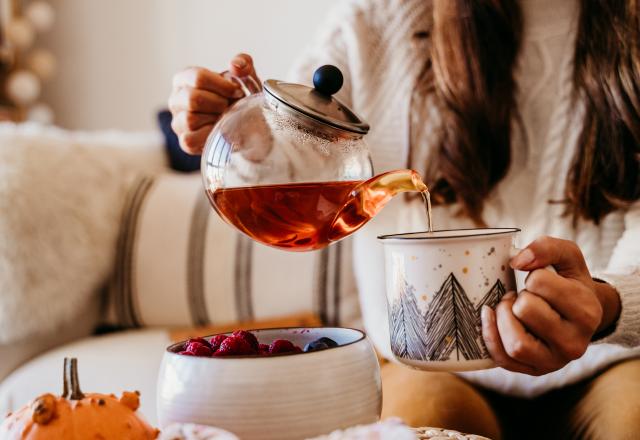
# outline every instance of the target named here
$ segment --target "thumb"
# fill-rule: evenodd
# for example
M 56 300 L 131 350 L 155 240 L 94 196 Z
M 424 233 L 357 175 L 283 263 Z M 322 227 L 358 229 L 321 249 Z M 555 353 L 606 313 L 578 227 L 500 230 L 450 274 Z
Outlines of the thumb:
M 243 53 L 237 55 L 231 60 L 230 65 L 230 72 L 234 75 L 240 77 L 250 76 L 254 79 L 259 82 L 259 80 L 256 74 L 252 58 L 250 55 Z
M 529 271 L 546 267 L 550 265 L 554 267 L 558 273 L 566 277 L 575 278 L 588 274 L 588 271 L 584 257 L 578 246 L 573 242 L 552 237 L 544 236 L 535 240 L 519 253 L 511 259 L 510 263 L 511 267 L 518 270 Z

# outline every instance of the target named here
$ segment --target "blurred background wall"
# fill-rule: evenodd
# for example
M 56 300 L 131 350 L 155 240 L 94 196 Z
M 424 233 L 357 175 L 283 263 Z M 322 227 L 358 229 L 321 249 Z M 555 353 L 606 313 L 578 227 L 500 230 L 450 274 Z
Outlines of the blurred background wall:
M 178 70 L 189 65 L 201 65 L 217 70 L 225 70 L 231 56 L 241 51 L 253 54 L 261 77 L 284 78 L 290 65 L 311 38 L 327 13 L 340 0 L 57 0 L 50 0 L 56 11 L 56 23 L 43 42 L 58 58 L 57 74 L 45 87 L 43 99 L 54 109 L 56 124 L 72 129 L 148 129 L 155 126 L 155 112 L 166 105 L 171 86 L 171 77 Z

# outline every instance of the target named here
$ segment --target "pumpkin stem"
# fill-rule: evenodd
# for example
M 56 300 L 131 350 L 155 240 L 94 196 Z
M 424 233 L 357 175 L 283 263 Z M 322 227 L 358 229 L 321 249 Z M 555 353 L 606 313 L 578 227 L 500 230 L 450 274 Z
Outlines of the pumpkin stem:
M 69 380 L 67 374 L 69 359 L 65 357 L 64 359 L 63 372 L 63 392 L 61 397 L 63 398 L 67 398 L 69 393 Z
M 80 400 L 85 397 L 81 390 L 79 384 L 78 375 L 77 358 L 71 358 L 69 359 L 65 358 L 64 369 L 64 392 L 63 397 L 66 398 L 69 390 L 69 384 L 70 386 L 70 393 L 69 400 Z

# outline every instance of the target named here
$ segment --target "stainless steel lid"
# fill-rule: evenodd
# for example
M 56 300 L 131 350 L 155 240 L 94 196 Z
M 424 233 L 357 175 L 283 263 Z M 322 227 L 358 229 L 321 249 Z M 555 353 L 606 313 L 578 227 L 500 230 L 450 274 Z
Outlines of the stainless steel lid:
M 363 135 L 368 133 L 370 126 L 358 116 L 358 115 L 332 95 L 338 92 L 343 82 L 342 73 L 335 66 L 323 66 L 314 73 L 314 88 L 276 80 L 267 80 L 264 84 L 264 90 L 279 101 L 301 113 L 317 121 L 328 125 L 332 127 Z

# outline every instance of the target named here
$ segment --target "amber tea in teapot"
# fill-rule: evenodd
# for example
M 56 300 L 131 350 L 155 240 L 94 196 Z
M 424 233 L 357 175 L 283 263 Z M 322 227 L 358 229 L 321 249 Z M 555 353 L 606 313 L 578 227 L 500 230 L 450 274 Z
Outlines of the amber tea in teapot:
M 344 181 L 267 185 L 221 189 L 208 193 L 211 202 L 218 213 L 229 223 L 255 240 L 267 245 L 292 251 L 308 251 L 322 248 L 333 242 L 341 239 L 358 229 L 378 213 L 391 198 L 400 192 L 411 191 L 426 191 L 426 188 L 415 171 L 407 170 L 391 171 L 367 181 Z
M 360 182 L 356 181 L 336 182 L 298 183 L 219 189 L 208 195 L 218 213 L 229 223 L 255 240 L 267 245 L 295 251 L 303 251 L 314 250 L 326 246 L 329 242 L 332 221 L 338 213 L 344 201 Z

